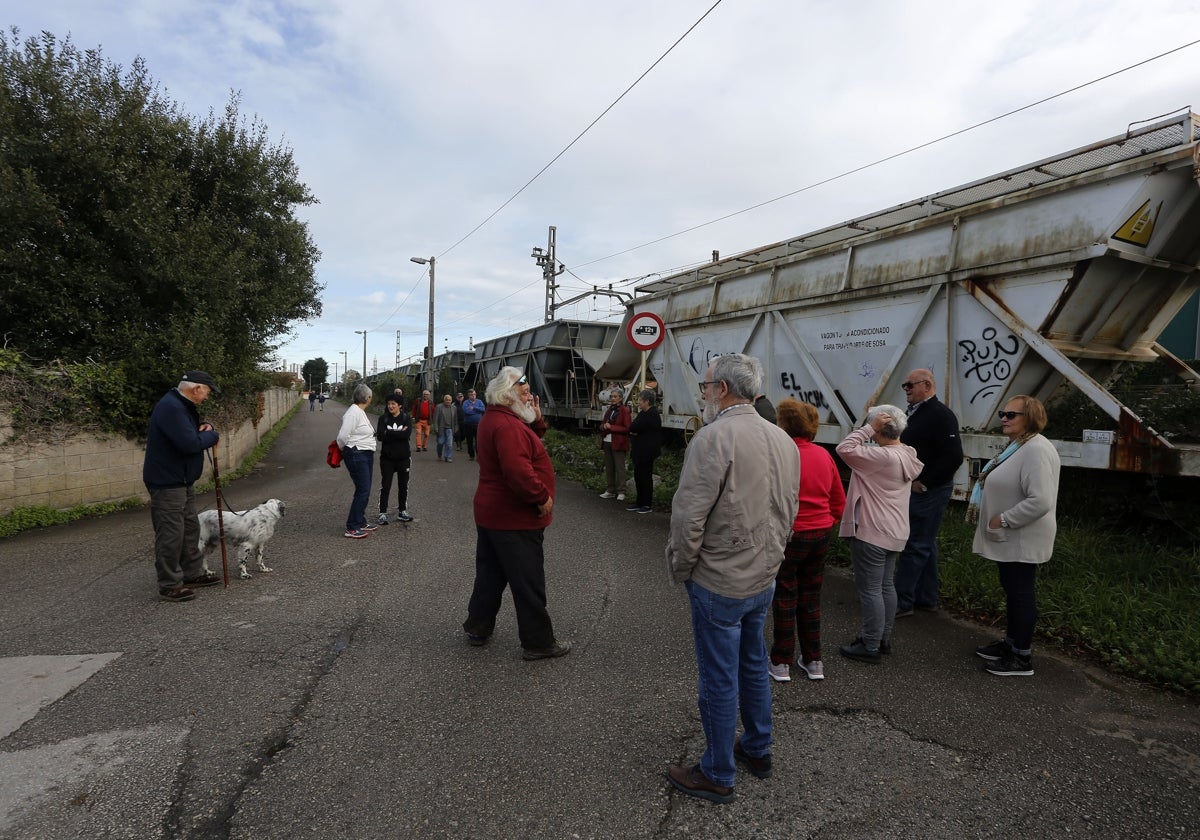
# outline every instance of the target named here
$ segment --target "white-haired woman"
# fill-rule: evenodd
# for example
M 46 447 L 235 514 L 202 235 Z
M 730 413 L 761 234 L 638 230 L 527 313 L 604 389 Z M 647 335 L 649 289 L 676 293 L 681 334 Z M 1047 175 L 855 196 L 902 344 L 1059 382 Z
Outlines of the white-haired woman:
M 570 644 L 556 640 L 547 607 L 543 549 L 544 529 L 551 523 L 555 488 L 553 465 L 541 439 L 546 429 L 538 398 L 532 395 L 524 375 L 518 368 L 504 367 L 488 384 L 486 392 L 487 407 L 477 431 L 478 486 L 474 497 L 474 516 L 477 528 L 476 571 L 474 585 L 463 627 L 471 646 L 485 645 L 493 633 L 504 589 L 511 589 L 524 659 L 533 660 L 562 656 L 570 651 Z
M 354 389 L 352 395 L 353 404 L 345 412 L 337 438 L 337 442 L 342 451 L 343 462 L 354 484 L 354 493 L 346 523 L 345 538 L 363 539 L 378 527 L 367 522 L 366 511 L 371 487 L 374 456 L 376 448 L 375 429 L 365 411 L 372 398 L 372 390 L 364 383 L 359 383 Z
M 881 653 L 889 652 L 897 600 L 893 581 L 896 562 L 909 536 L 908 508 L 912 482 L 924 467 L 914 448 L 901 442 L 900 437 L 906 426 L 906 413 L 896 406 L 883 405 L 869 408 L 866 425 L 848 435 L 835 450 L 852 471 L 839 535 L 851 539 L 851 558 L 862 611 L 862 627 L 859 637 L 840 647 L 841 654 L 853 660 L 876 664 L 881 661 Z

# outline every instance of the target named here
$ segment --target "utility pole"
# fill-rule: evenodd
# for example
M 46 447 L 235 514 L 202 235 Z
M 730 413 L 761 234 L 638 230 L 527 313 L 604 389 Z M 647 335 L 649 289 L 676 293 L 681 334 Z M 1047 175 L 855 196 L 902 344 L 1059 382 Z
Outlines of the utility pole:
M 532 250 L 531 256 L 543 270 L 543 275 L 546 285 L 545 322 L 549 322 L 554 318 L 555 302 L 555 293 L 557 289 L 556 277 L 565 271 L 565 266 L 557 262 L 556 255 L 556 226 L 549 226 L 547 247 L 545 251 L 541 248 L 535 246 Z

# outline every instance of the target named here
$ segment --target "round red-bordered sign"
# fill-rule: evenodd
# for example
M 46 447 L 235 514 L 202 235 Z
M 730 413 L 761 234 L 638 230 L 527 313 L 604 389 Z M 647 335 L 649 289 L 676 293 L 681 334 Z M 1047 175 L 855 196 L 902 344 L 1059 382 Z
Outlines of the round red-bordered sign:
M 626 332 L 628 340 L 637 349 L 647 351 L 654 349 L 662 342 L 665 336 L 665 325 L 661 318 L 652 312 L 641 312 L 634 315 L 627 324 Z

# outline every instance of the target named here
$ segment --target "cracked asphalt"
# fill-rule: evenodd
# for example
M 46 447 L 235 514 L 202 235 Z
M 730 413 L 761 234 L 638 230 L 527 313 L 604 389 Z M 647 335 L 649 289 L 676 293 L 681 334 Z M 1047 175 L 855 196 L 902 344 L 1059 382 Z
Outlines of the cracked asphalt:
M 226 503 L 240 510 L 272 497 L 287 501 L 287 514 L 265 554 L 273 571 L 201 591 L 190 604 L 156 600 L 149 511 L 140 509 L 0 540 L 0 838 L 734 838 L 1196 837 L 1200 832 L 1200 715 L 1198 704 L 1130 682 L 1051 651 L 1035 650 L 1035 678 L 989 677 L 970 653 L 995 632 L 944 614 L 920 614 L 899 622 L 892 655 L 878 668 L 841 660 L 835 648 L 854 634 L 859 610 L 850 579 L 836 569 L 827 575 L 823 599 L 826 680 L 774 685 L 775 772 L 768 781 L 740 774 L 735 803 L 719 807 L 674 793 L 662 775 L 670 762 L 697 760 L 704 743 L 695 703 L 695 671 L 685 593 L 668 582 L 661 556 L 668 515 L 636 516 L 570 482 L 562 482 L 546 542 L 549 602 L 558 635 L 576 644 L 569 657 L 523 663 L 508 598 L 489 646 L 467 647 L 460 629 L 472 581 L 474 464 L 460 453 L 450 465 L 416 452 L 410 496 L 415 523 L 389 525 L 362 542 L 340 536 L 352 489 L 348 476 L 323 462 L 343 409 L 329 402 L 324 413 L 300 410 L 253 475 L 225 487 Z

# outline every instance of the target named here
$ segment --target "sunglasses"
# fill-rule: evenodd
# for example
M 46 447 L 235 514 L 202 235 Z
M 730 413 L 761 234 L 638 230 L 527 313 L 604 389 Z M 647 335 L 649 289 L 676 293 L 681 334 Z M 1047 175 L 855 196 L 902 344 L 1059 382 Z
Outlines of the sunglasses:
M 900 387 L 904 390 L 908 391 L 913 389 L 916 385 L 929 382 L 929 380 L 920 380 L 913 382 L 906 382 L 902 383 Z
M 516 384 L 521 385 L 527 384 L 527 378 L 524 374 L 517 380 Z
M 1006 411 L 1000 411 L 997 416 L 1002 420 L 1012 420 L 1019 416 L 1024 414 L 1026 412 Z

